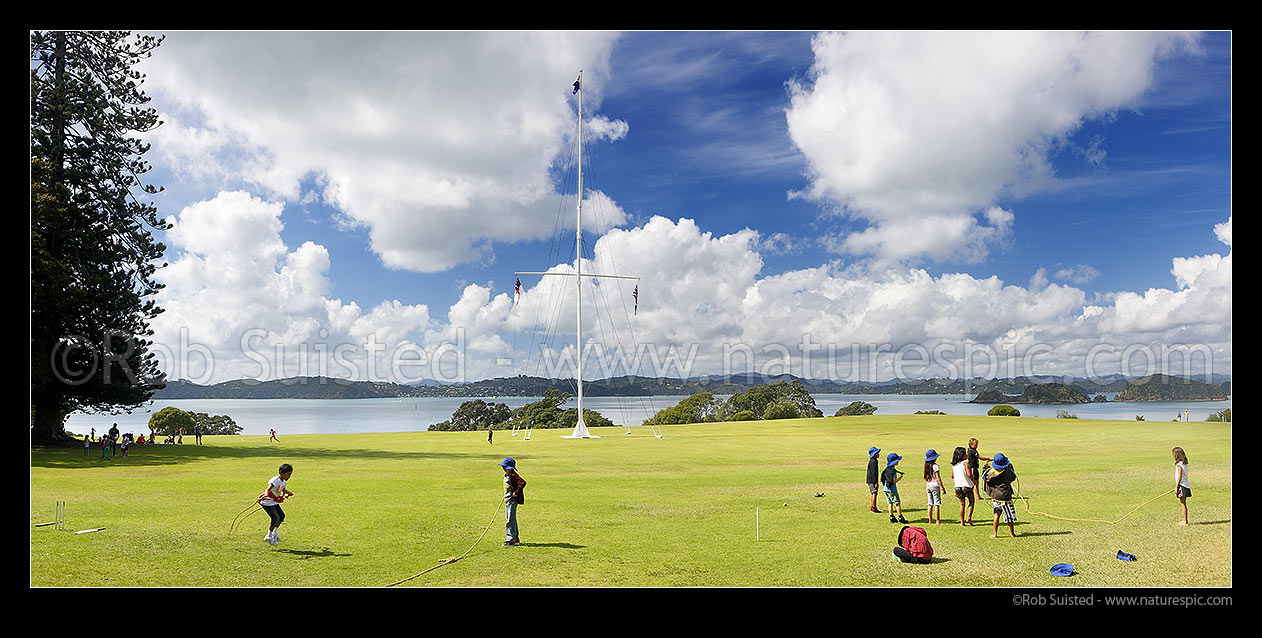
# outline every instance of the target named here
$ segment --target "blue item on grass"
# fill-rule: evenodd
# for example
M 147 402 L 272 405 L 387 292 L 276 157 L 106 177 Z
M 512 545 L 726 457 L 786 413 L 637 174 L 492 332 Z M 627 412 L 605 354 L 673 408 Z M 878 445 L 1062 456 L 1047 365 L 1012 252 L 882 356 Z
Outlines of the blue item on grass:
M 1135 561 L 1138 559 L 1135 555 L 1127 553 L 1119 549 L 1116 557 L 1121 560 L 1128 561 Z
M 1064 577 L 1071 576 L 1074 572 L 1074 567 L 1072 564 L 1064 563 L 1058 563 L 1051 568 L 1050 571 L 1051 575 Z

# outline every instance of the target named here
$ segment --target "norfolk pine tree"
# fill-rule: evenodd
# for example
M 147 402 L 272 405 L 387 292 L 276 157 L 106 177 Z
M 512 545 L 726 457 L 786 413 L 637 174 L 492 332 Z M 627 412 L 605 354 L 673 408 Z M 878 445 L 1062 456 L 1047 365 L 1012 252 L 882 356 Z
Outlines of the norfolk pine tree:
M 166 381 L 151 350 L 149 322 L 162 311 L 151 298 L 163 287 L 153 277 L 165 248 L 149 231 L 168 229 L 154 205 L 139 201 L 136 190 L 153 195 L 161 190 L 139 180 L 151 167 L 140 158 L 150 147 L 132 136 L 160 126 L 156 111 L 145 106 L 150 100 L 139 88 L 144 78 L 133 66 L 150 55 L 163 39 L 118 32 L 30 32 L 31 72 L 30 113 L 31 143 L 31 443 L 55 443 L 66 439 L 64 419 L 75 410 L 118 413 L 143 405 Z

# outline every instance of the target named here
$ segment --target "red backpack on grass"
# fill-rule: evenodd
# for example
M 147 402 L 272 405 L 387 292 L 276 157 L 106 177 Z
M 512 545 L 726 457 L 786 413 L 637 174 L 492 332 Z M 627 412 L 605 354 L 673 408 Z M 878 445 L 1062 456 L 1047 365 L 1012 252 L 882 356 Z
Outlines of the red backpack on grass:
M 894 553 L 906 562 L 929 563 L 933 556 L 933 549 L 923 528 L 915 526 L 904 526 L 900 532 L 898 538 L 899 547 Z

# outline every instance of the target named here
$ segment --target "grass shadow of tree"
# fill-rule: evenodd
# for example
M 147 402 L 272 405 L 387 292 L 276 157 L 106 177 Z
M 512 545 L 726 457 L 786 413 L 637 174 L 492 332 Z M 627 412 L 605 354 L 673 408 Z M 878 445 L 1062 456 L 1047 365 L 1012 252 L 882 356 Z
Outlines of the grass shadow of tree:
M 98 446 L 93 447 L 88 455 L 82 454 L 82 445 L 73 447 L 35 446 L 31 448 L 31 468 L 80 469 L 123 466 L 142 467 L 183 464 L 218 459 L 284 458 L 291 459 L 346 459 L 420 461 L 431 459 L 485 458 L 479 454 L 424 451 L 405 451 L 370 449 L 358 447 L 312 447 L 299 445 L 277 446 L 198 445 L 194 444 L 173 445 L 148 444 L 132 446 L 127 457 L 102 458 Z

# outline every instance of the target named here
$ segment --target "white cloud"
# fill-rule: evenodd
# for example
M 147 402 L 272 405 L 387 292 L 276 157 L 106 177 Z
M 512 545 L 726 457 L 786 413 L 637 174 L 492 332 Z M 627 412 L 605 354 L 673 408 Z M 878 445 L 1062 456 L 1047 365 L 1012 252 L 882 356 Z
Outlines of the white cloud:
M 928 258 L 938 261 L 977 262 L 994 249 L 993 241 L 1011 230 L 1014 214 L 993 215 L 999 197 L 1033 191 L 1055 176 L 1046 158 L 1050 148 L 1078 129 L 1084 121 L 1137 105 L 1151 83 L 1154 62 L 1190 39 L 1182 34 L 1129 32 L 1084 33 L 1062 32 L 915 32 L 821 33 L 812 40 L 816 58 L 808 82 L 790 82 L 791 105 L 786 114 L 791 139 L 808 159 L 810 185 L 800 196 L 837 205 L 844 213 L 866 221 L 869 227 L 837 243 L 847 253 L 872 256 L 886 262 Z M 1106 151 L 1094 141 L 1088 156 L 1092 162 L 1102 160 Z
M 301 179 L 316 175 L 323 199 L 342 210 L 346 223 L 367 227 L 373 247 L 388 267 L 428 272 L 441 271 L 459 263 L 490 259 L 493 243 L 536 238 L 552 229 L 559 198 L 549 172 L 574 133 L 574 108 L 567 89 L 583 63 L 585 109 L 589 115 L 598 109 L 614 36 L 596 32 L 464 32 L 348 33 L 176 32 L 164 42 L 161 55 L 146 61 L 147 90 L 178 104 L 183 118 L 201 114 L 199 124 L 178 123 L 152 137 L 155 152 L 183 171 L 211 180 L 217 171 L 222 181 L 252 184 L 269 196 L 295 202 L 303 197 Z M 616 140 L 626 135 L 628 125 L 599 116 L 593 118 L 592 139 Z
M 935 276 L 920 268 L 824 265 L 774 274 L 762 274 L 764 237 L 752 229 L 717 236 L 688 219 L 652 218 L 642 226 L 613 230 L 596 241 L 593 259 L 583 261 L 584 272 L 639 276 L 638 282 L 584 278 L 584 334 L 589 347 L 618 348 L 621 354 L 642 363 L 633 372 L 674 376 L 754 370 L 851 379 L 887 378 L 899 372 L 869 350 L 950 352 L 935 368 L 916 372 L 920 376 L 965 374 L 952 368 L 970 344 L 981 344 L 997 354 L 1044 349 L 1036 373 L 1083 374 L 1084 357 L 1098 344 L 1206 343 L 1230 363 L 1231 254 L 1173 259 L 1171 273 L 1177 288 L 1113 293 L 1108 303 L 1089 303 L 1083 290 L 1049 281 L 1043 268 L 1033 276 L 1029 288 L 957 272 Z M 167 286 L 157 300 L 167 311 L 154 322 L 156 342 L 172 347 L 183 340 L 208 346 L 218 362 L 215 379 L 323 374 L 355 378 L 392 379 L 390 356 L 400 348 L 415 347 L 432 357 L 445 344 L 457 345 L 464 379 L 514 374 L 569 374 L 573 370 L 540 368 L 540 346 L 554 354 L 572 349 L 575 327 L 573 278 L 524 276 L 520 299 L 479 284 L 468 284 L 442 320 L 432 317 L 427 307 L 385 300 L 369 310 L 328 297 L 330 257 L 324 247 L 308 242 L 291 251 L 280 241 L 280 206 L 240 193 L 226 193 L 182 210 L 170 234 L 173 248 L 182 253 L 160 276 Z M 629 372 L 599 358 L 587 360 L 589 379 Z M 258 353 L 270 356 L 279 343 L 284 368 L 260 375 Z M 324 348 L 301 370 L 296 345 Z M 248 345 L 254 356 L 242 350 L 242 336 L 253 330 L 263 333 Z M 441 372 L 430 368 L 400 381 L 439 377 Z M 558 264 L 552 272 L 573 273 L 573 264 Z M 634 311 L 631 290 L 639 286 L 639 308 Z
M 328 298 L 330 255 L 324 247 L 308 241 L 291 252 L 280 239 L 282 206 L 239 191 L 222 193 L 212 200 L 195 203 L 167 219 L 173 225 L 166 235 L 173 259 L 157 276 L 166 286 L 155 299 L 164 312 L 152 322 L 155 343 L 167 348 L 167 373 L 175 378 L 193 378 L 205 382 L 244 377 L 273 378 L 321 374 L 365 379 L 370 369 L 365 344 L 374 341 L 393 348 L 433 326 L 427 307 L 385 300 L 365 314 L 357 304 Z M 333 367 L 334 349 L 343 344 L 353 345 L 359 350 L 341 358 L 356 364 L 358 375 Z M 203 355 L 188 360 L 189 346 L 213 359 L 213 369 L 206 369 Z
M 1073 284 L 1080 285 L 1088 283 L 1099 277 L 1100 272 L 1091 266 L 1082 264 L 1081 264 L 1058 269 L 1053 276 L 1058 280 L 1065 281 Z

